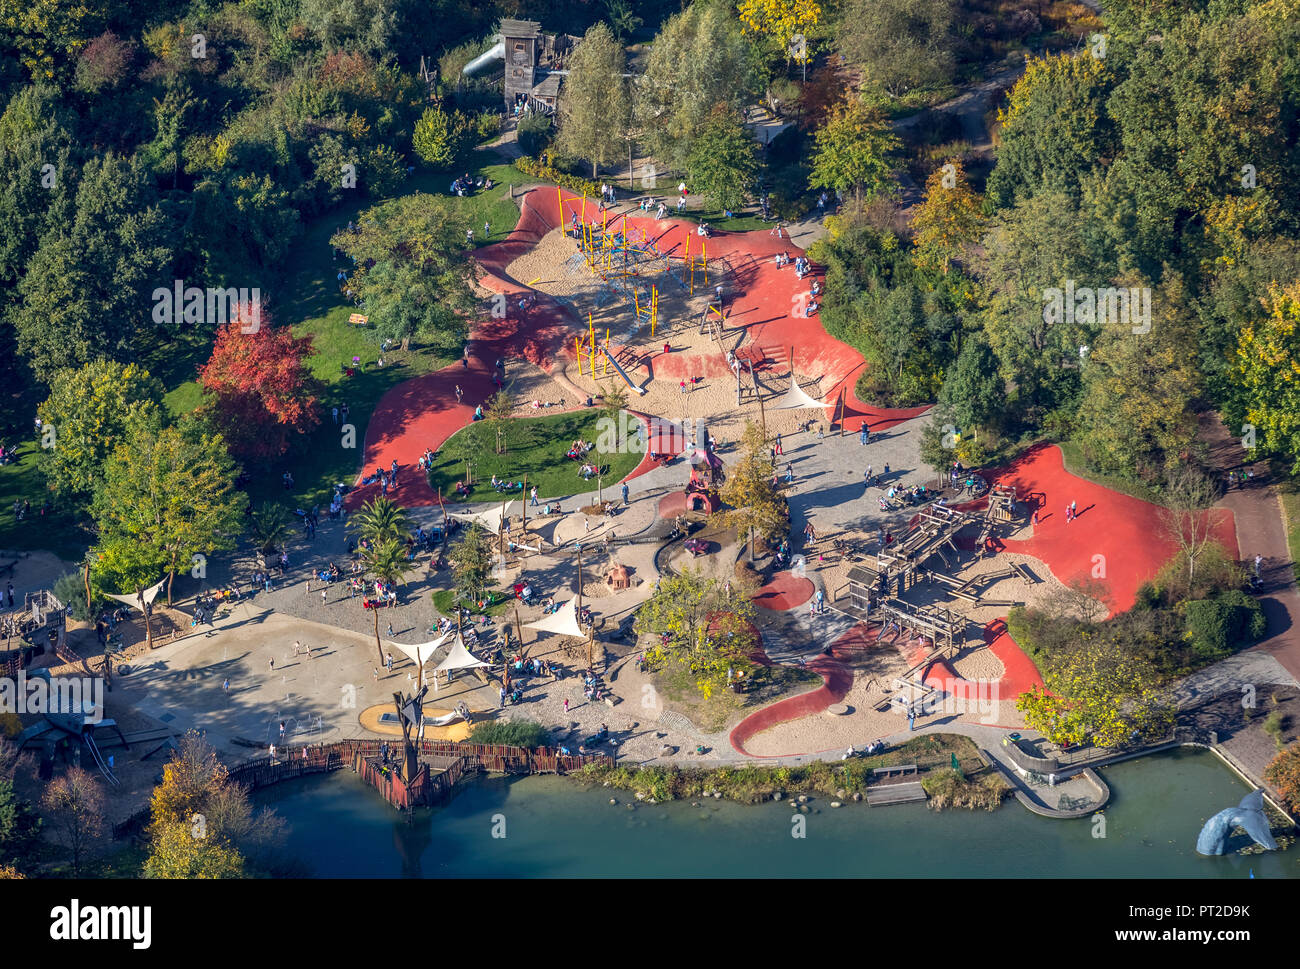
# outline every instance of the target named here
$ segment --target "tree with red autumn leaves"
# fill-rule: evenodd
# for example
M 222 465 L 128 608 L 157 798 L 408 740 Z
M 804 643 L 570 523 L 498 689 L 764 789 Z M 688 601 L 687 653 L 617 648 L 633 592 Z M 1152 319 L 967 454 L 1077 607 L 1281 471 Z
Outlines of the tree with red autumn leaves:
M 285 454 L 296 437 L 306 434 L 319 422 L 318 401 L 320 386 L 304 362 L 314 351 L 310 338 L 295 338 L 287 328 L 274 327 L 266 318 L 266 309 L 245 305 L 227 327 L 219 330 L 209 361 L 199 369 L 200 382 L 211 397 L 207 410 L 214 424 L 226 438 L 232 456 L 245 460 L 269 461 Z

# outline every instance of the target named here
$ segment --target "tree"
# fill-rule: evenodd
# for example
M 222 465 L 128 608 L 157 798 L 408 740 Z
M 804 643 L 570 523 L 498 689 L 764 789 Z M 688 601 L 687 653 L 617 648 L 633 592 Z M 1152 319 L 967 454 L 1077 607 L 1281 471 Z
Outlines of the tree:
M 161 425 L 162 384 L 136 363 L 122 364 L 100 359 L 74 370 L 57 371 L 53 379 L 49 396 L 36 410 L 42 422 L 41 441 L 42 445 L 41 468 L 51 489 L 58 495 L 87 499 L 103 479 L 108 456 L 135 433 L 157 434 Z
M 817 0 L 740 0 L 738 7 L 739 19 L 747 31 L 768 37 L 778 48 L 787 52 L 787 57 L 795 57 L 792 48 L 795 35 L 805 35 L 821 21 L 822 10 Z M 806 63 L 807 42 L 805 37 L 805 55 L 799 59 L 801 63 Z
M 340 231 L 330 242 L 356 261 L 350 284 L 365 302 L 369 319 L 378 337 L 399 341 L 405 350 L 414 338 L 446 351 L 461 346 L 476 299 L 469 286 L 472 269 L 466 242 L 467 223 L 446 200 L 415 193 L 362 212 L 355 232 Z
M 853 190 L 857 209 L 878 195 L 888 193 L 892 186 L 890 156 L 898 150 L 901 144 L 881 114 L 858 98 L 850 97 L 833 108 L 827 122 L 816 132 L 810 184 L 813 188 L 825 188 L 843 193 Z
M 836 33 L 841 51 L 849 64 L 861 70 L 867 84 L 897 98 L 911 90 L 943 88 L 953 77 L 955 39 L 953 35 L 954 7 L 952 0 L 848 0 L 841 9 L 840 26 Z
M 638 633 L 656 635 L 660 640 L 645 656 L 652 666 L 686 674 L 705 699 L 728 683 L 728 670 L 745 670 L 753 666 L 752 655 L 758 643 L 753 624 L 754 607 L 747 597 L 734 595 L 716 578 L 706 577 L 697 570 L 688 570 L 662 578 L 656 593 L 637 610 L 636 627 Z
M 602 386 L 601 404 L 604 417 L 615 427 L 616 447 L 622 448 L 622 430 L 621 413 L 627 406 L 629 402 L 629 396 L 625 385 L 616 381 Z
M 769 540 L 783 533 L 787 526 L 784 500 L 772 482 L 773 475 L 762 430 L 752 422 L 748 422 L 741 437 L 741 453 L 737 462 L 729 469 L 720 496 L 731 508 L 719 513 L 725 525 L 747 535 L 750 561 L 754 559 L 754 537 L 760 534 Z
M 507 433 L 515 409 L 515 399 L 511 392 L 503 388 L 492 395 L 488 400 L 484 412 L 486 423 L 493 433 L 495 453 L 500 454 L 505 453 L 508 444 Z
M 137 46 L 130 38 L 119 38 L 113 31 L 106 31 L 89 42 L 81 52 L 76 64 L 75 88 L 89 94 L 95 94 L 104 89 L 117 86 L 130 75 L 130 69 Z
M 282 546 L 292 530 L 290 514 L 285 506 L 270 502 L 262 502 L 250 515 L 250 533 L 259 552 L 265 554 L 270 553 Z
M 183 737 L 171 760 L 164 767 L 162 782 L 154 789 L 151 799 L 151 820 L 148 829 L 150 853 L 142 871 L 145 878 L 244 878 L 249 858 L 275 845 L 284 837 L 284 822 L 269 808 L 254 814 L 245 788 L 231 781 L 228 770 L 198 733 L 192 730 Z
M 231 454 L 240 459 L 268 462 L 285 454 L 295 440 L 301 440 L 320 420 L 318 403 L 319 383 L 308 367 L 305 359 L 315 352 L 310 337 L 295 338 L 288 328 L 275 327 L 267 320 L 265 308 L 260 308 L 260 323 L 249 306 L 242 306 L 233 321 L 218 333 L 209 361 L 199 369 L 200 382 L 211 398 L 202 409 L 227 441 Z
M 152 294 L 161 286 L 171 287 L 174 274 L 170 271 L 174 252 L 179 246 L 179 225 L 160 201 L 152 179 L 139 158 L 127 160 L 110 153 L 89 159 L 79 174 L 73 219 L 45 234 L 17 288 L 18 298 L 8 314 L 18 336 L 18 345 L 39 378 L 49 382 L 60 369 L 79 366 L 101 357 L 125 361 L 137 359 L 140 346 L 154 344 L 159 336 L 146 309 L 153 304 Z
M 954 158 L 931 174 L 926 184 L 925 197 L 912 218 L 914 261 L 920 268 L 939 270 L 947 274 L 953 261 L 961 258 L 966 247 L 979 238 L 984 224 L 979 196 L 971 189 L 959 159 Z
M 126 540 L 156 551 L 168 561 L 167 602 L 172 603 L 172 584 L 178 570 L 189 570 L 194 561 L 220 550 L 231 549 L 243 527 L 245 496 L 234 488 L 237 472 L 220 435 L 208 435 L 195 428 L 169 427 L 156 434 L 147 429 L 137 430 L 110 457 L 104 466 L 104 479 L 96 493 L 92 508 L 101 536 Z
M 474 137 L 469 118 L 457 110 L 448 111 L 439 106 L 427 107 L 416 123 L 412 140 L 412 146 L 417 154 L 428 164 L 439 169 L 450 169 L 465 155 L 472 145 Z
M 972 429 L 985 426 L 1000 412 L 1004 399 L 1004 386 L 997 370 L 997 360 L 984 338 L 977 333 L 966 340 L 954 364 L 946 375 L 938 400 L 938 409 L 952 416 L 958 430 Z
M 1063 292 L 1069 280 L 1094 288 L 1107 282 L 1089 253 L 1082 231 L 1084 220 L 1067 195 L 1055 192 L 1041 192 L 997 214 L 984 238 L 978 272 L 983 285 L 981 314 L 984 331 L 998 360 L 1003 378 L 1014 388 L 1013 405 L 1032 417 L 1072 401 L 1080 382 L 1078 347 L 1093 344 L 1099 328 L 1095 318 L 1079 314 L 1051 323 L 1045 310 L 1047 293 L 1053 289 Z
M 102 788 L 92 775 L 78 767 L 73 767 L 50 783 L 42 799 L 43 812 L 56 837 L 70 856 L 73 877 L 82 877 L 84 861 L 105 832 L 105 796 Z
M 463 462 L 465 469 L 465 483 L 467 487 L 472 486 L 472 466 L 482 452 L 484 445 L 481 428 L 477 423 L 473 423 L 454 434 L 441 449 L 454 459 Z
M 610 28 L 619 42 L 623 43 L 642 26 L 644 22 L 642 18 L 636 15 L 626 0 L 606 0 L 605 7 Z
M 988 182 L 988 195 L 1001 208 L 1042 191 L 1060 192 L 1078 200 L 1082 179 L 1106 157 L 1113 157 L 1118 148 L 1116 128 L 1106 111 L 1106 102 L 1115 81 L 1106 59 L 1067 53 L 1033 59 L 1010 92 L 1007 105 L 998 111 L 1000 145 L 997 165 Z
M 696 191 L 708 196 L 716 207 L 725 211 L 734 211 L 742 207 L 755 182 L 758 169 L 757 146 L 750 131 L 744 125 L 739 115 L 724 106 L 719 106 L 713 113 L 692 147 L 687 164 L 687 171 Z
M 410 523 L 403 509 L 390 499 L 381 496 L 366 502 L 361 509 L 351 515 L 347 524 L 348 530 L 355 532 L 361 540 L 374 544 L 380 544 L 387 541 L 401 539 L 409 531 Z
M 1256 428 L 1256 444 L 1263 453 L 1278 456 L 1290 464 L 1292 474 L 1300 474 L 1300 322 L 1300 278 L 1284 286 L 1273 285 L 1264 304 L 1268 314 L 1244 323 L 1240 332 L 1231 376 L 1237 388 L 1236 395 L 1245 402 L 1245 419 Z
M 1157 480 L 1168 469 L 1175 468 L 1195 443 L 1197 432 L 1195 405 L 1203 385 L 1195 356 L 1187 351 L 1196 339 L 1196 323 L 1187 317 L 1185 290 L 1171 278 L 1159 295 L 1149 333 L 1135 332 L 1132 319 L 1107 319 L 1083 365 L 1083 378 L 1075 438 L 1092 465 L 1102 471 Z
M 448 556 L 455 580 L 455 587 L 460 598 L 474 602 L 482 600 L 487 592 L 492 568 L 492 555 L 489 537 L 482 525 L 476 521 L 469 524 L 460 540 L 453 545 Z
M 367 572 L 383 583 L 394 586 L 400 583 L 404 576 L 408 556 L 403 542 L 398 537 L 387 537 L 375 542 L 363 550 L 361 558 Z M 379 635 L 379 609 L 374 607 L 374 629 L 380 665 L 384 665 L 385 659 Z
M 1098 746 L 1117 746 L 1164 736 L 1174 723 L 1174 709 L 1158 696 L 1156 672 L 1150 665 L 1129 655 L 1123 643 L 1101 635 L 1080 643 L 1055 660 L 1043 673 L 1044 689 L 1035 686 L 1017 699 L 1016 708 L 1024 713 L 1026 723 L 1056 743 L 1084 744 L 1090 742 Z
M 1194 580 L 1197 559 L 1214 540 L 1213 531 L 1222 522 L 1222 513 L 1211 509 L 1218 496 L 1214 482 L 1197 468 L 1185 465 L 1169 471 L 1164 492 L 1164 507 L 1160 512 L 1160 519 L 1168 535 L 1178 546 L 1188 565 L 1188 589 Z
M 561 91 L 558 110 L 560 120 L 557 147 L 562 153 L 589 160 L 594 179 L 600 165 L 607 165 L 619 158 L 624 142 L 623 131 L 627 127 L 630 103 L 625 80 L 626 58 L 622 49 L 605 23 L 597 23 L 590 28 L 568 59 L 569 74 Z
M 752 50 L 727 4 L 719 2 L 694 3 L 665 22 L 650 50 L 645 73 L 635 84 L 635 114 L 656 159 L 663 165 L 684 169 L 695 140 L 719 102 L 740 110 L 757 88 L 758 75 Z
M 62 0 L 34 0 L 30 2 L 15 0 L 0 0 L 0 24 L 5 27 L 3 47 L 12 46 L 33 80 L 53 78 L 67 70 L 77 52 L 84 48 L 103 23 L 105 15 L 92 5 L 76 0 L 69 2 Z

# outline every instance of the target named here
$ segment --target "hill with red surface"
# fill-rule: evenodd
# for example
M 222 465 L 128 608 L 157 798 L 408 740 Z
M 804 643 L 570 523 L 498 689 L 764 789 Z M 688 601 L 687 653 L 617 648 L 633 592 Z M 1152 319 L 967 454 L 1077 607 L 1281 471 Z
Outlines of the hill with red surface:
M 1128 610 L 1135 604 L 1138 587 L 1152 578 L 1177 551 L 1177 544 L 1163 532 L 1159 507 L 1077 477 L 1065 469 L 1060 448 L 1045 444 L 1030 449 L 1005 468 L 988 472 L 991 483 L 1015 486 L 1018 497 L 1038 509 L 1039 519 L 1031 538 L 1000 543 L 1005 550 L 1033 556 L 1044 562 L 1059 581 L 1066 583 L 1094 577 L 1107 589 L 1107 602 L 1112 614 Z M 1216 510 L 1217 523 L 1212 532 L 1234 558 L 1239 556 L 1235 524 L 1231 512 Z M 1073 500 L 1077 505 L 1077 519 L 1067 523 L 1065 509 Z

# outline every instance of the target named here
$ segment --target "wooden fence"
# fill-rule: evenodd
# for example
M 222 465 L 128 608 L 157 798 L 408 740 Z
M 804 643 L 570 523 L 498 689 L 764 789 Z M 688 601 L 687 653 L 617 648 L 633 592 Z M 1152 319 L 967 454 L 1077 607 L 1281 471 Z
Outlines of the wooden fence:
M 404 810 L 417 805 L 440 803 L 464 777 L 484 771 L 509 774 L 570 773 L 590 764 L 610 766 L 615 762 L 609 755 L 562 755 L 552 748 L 529 749 L 502 745 L 485 745 L 426 740 L 417 745 L 420 756 L 449 758 L 452 762 L 446 771 L 430 775 L 425 766 L 410 785 L 404 784 L 396 771 L 383 772 L 372 762 L 380 760 L 384 743 L 400 759 L 400 742 L 366 739 L 280 750 L 276 759 L 258 758 L 233 766 L 229 778 L 252 791 L 297 778 L 351 767 L 393 804 Z M 143 830 L 149 820 L 149 808 L 145 808 L 113 827 L 114 838 L 122 838 Z

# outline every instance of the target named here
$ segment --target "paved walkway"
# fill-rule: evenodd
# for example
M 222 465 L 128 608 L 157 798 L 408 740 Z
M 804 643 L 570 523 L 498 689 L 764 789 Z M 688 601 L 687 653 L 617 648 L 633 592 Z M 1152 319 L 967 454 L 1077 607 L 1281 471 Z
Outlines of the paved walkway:
M 1300 594 L 1288 545 L 1280 497 L 1270 479 L 1270 471 L 1266 461 L 1248 462 L 1240 440 L 1232 436 L 1217 416 L 1209 415 L 1201 423 L 1200 436 L 1210 447 L 1209 460 L 1212 466 L 1223 472 L 1250 469 L 1254 476 L 1245 487 L 1235 486 L 1226 493 L 1217 506 L 1230 511 L 1235 518 L 1241 557 L 1250 568 L 1256 554 L 1263 556 L 1259 599 L 1268 621 L 1266 637 L 1251 650 L 1271 655 L 1294 677 L 1300 677 Z

